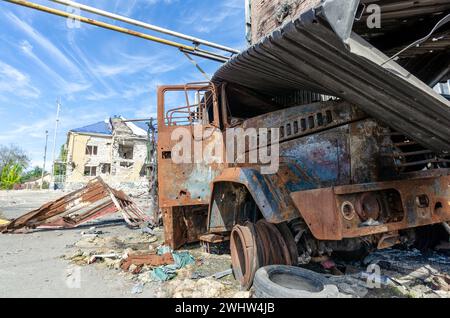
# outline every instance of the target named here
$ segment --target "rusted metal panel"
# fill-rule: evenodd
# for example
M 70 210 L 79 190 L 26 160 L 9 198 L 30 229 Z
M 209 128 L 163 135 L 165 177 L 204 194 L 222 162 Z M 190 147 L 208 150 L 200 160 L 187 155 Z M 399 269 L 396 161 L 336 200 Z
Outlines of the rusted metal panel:
M 221 165 L 208 165 L 204 163 L 196 163 L 194 159 L 194 123 L 185 122 L 181 124 L 177 124 L 175 119 L 169 115 L 169 110 L 165 110 L 165 94 L 168 92 L 187 92 L 208 91 L 212 89 L 209 85 L 202 85 L 168 86 L 159 87 L 158 92 L 158 168 L 159 200 L 161 208 L 168 208 L 178 206 L 201 205 L 209 203 L 210 193 L 209 181 L 211 181 L 220 173 Z M 189 163 L 177 164 L 173 162 L 172 151 L 177 142 L 172 140 L 172 133 L 179 128 L 183 128 L 190 131 L 192 138 L 192 159 Z M 208 138 L 202 141 L 202 146 L 204 150 L 209 144 L 214 142 L 215 138 Z M 189 105 L 182 105 L 178 111 L 188 106 L 190 114 L 196 107 Z M 205 125 L 203 129 L 214 129 L 215 126 Z M 188 113 L 185 117 L 189 117 Z
M 202 135 L 205 130 L 212 131 L 217 130 L 220 125 L 218 121 L 219 115 L 217 96 L 214 85 L 208 83 L 191 84 L 159 87 L 158 92 L 158 167 L 159 205 L 162 210 L 165 229 L 166 243 L 173 248 L 178 248 L 188 243 L 197 242 L 202 234 L 206 234 L 207 214 L 207 207 L 209 203 L 211 191 L 210 184 L 223 168 L 221 164 L 213 164 L 209 165 L 203 162 L 197 163 L 194 157 L 195 153 L 195 129 L 202 126 Z M 172 151 L 178 140 L 172 140 L 172 133 L 179 128 L 187 129 L 192 137 L 191 142 L 192 147 L 191 152 L 192 157 L 190 162 L 180 164 L 173 162 Z M 186 95 L 186 101 L 176 108 L 166 109 L 166 96 L 167 92 L 180 92 Z M 215 138 L 201 138 L 201 145 L 203 150 L 216 142 Z M 213 104 L 214 120 L 209 122 L 205 116 L 209 104 Z M 195 101 L 190 101 L 188 97 L 189 93 L 195 93 L 202 97 Z
M 420 178 L 407 180 L 343 186 L 331 188 L 297 192 L 291 194 L 292 199 L 316 238 L 322 240 L 341 240 L 345 238 L 353 238 L 385 233 L 447 222 L 450 220 L 450 175 L 439 177 Z M 379 212 L 375 214 L 378 218 L 372 220 L 362 212 L 372 209 L 374 203 L 367 194 L 371 194 L 377 201 Z M 371 224 L 364 221 L 371 221 Z M 361 200 L 366 202 L 361 204 Z
M 199 206 L 191 206 L 166 208 L 162 209 L 164 222 L 165 243 L 174 249 L 177 249 L 186 244 L 197 242 L 199 241 L 201 236 L 207 232 L 207 227 L 208 205 L 201 205 Z
M 291 196 L 294 203 L 316 239 L 323 240 L 340 240 L 343 238 L 342 229 L 343 224 L 342 219 L 336 211 L 336 204 L 332 187 L 325 189 L 318 189 L 291 193 Z
M 280 139 L 280 169 L 275 175 L 261 175 L 259 164 L 239 164 L 238 167 L 225 169 L 214 181 L 214 187 L 210 205 L 209 231 L 216 233 L 231 231 L 234 225 L 247 221 L 237 212 L 245 208 L 239 201 L 241 188 L 227 189 L 224 184 L 229 183 L 242 185 L 251 195 L 263 216 L 269 221 L 275 223 L 280 223 L 300 217 L 290 197 L 290 193 L 301 191 L 355 183 L 365 182 L 379 176 L 379 172 L 387 167 L 377 163 L 380 158 L 380 144 L 386 137 L 383 133 L 385 129 L 372 120 L 366 119 L 367 115 L 348 103 L 336 101 L 325 102 L 299 106 L 270 113 L 247 120 L 242 125 L 243 129 L 263 127 L 279 128 L 282 132 Z M 396 173 L 391 168 L 390 173 Z
M 283 179 L 284 173 L 292 173 L 288 166 L 280 167 L 279 173 L 271 175 L 262 175 L 257 169 L 243 168 L 230 168 L 225 170 L 214 182 L 216 184 L 223 182 L 235 183 L 244 185 L 254 199 L 265 219 L 272 223 L 280 223 L 300 217 L 289 196 L 289 191 L 285 186 Z M 235 216 L 235 211 L 230 211 L 222 208 L 225 206 L 212 201 L 210 205 L 209 229 L 216 232 L 225 231 L 230 231 L 234 224 Z M 221 198 L 213 198 L 217 200 L 229 200 L 228 195 Z M 219 207 L 213 211 L 213 207 Z
M 122 261 L 120 266 L 123 270 L 128 271 L 132 265 L 134 265 L 141 269 L 144 266 L 148 266 L 157 267 L 165 265 L 169 265 L 174 264 L 174 260 L 171 252 L 163 255 L 151 254 L 142 254 L 128 255 L 128 257 Z
M 149 217 L 123 192 L 112 189 L 99 177 L 89 182 L 87 186 L 77 191 L 71 193 L 55 201 L 45 204 L 40 208 L 24 215 L 14 220 L 9 224 L 0 228 L 0 232 L 7 233 L 16 233 L 36 229 L 74 228 L 86 223 L 108 215 L 121 212 L 126 222 L 131 226 L 138 226 L 143 223 L 149 221 Z

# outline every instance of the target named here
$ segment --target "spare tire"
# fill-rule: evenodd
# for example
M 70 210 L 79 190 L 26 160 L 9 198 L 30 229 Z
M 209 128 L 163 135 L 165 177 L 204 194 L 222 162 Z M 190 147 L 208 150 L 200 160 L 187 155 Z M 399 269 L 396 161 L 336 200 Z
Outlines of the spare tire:
M 276 265 L 260 268 L 256 274 L 254 280 L 255 298 L 339 298 L 339 289 L 330 283 L 325 277 L 317 273 L 302 268 L 282 265 Z

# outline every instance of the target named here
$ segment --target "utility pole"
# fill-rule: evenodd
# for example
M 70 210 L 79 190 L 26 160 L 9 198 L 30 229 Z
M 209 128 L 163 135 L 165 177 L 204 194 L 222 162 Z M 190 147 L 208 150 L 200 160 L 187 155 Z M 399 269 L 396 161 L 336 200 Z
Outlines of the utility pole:
M 54 189 L 55 179 L 55 175 L 56 147 L 57 133 L 59 125 L 59 121 L 60 111 L 61 105 L 59 97 L 57 100 L 57 109 L 55 127 L 53 144 L 52 161 L 52 166 L 51 181 L 53 189 Z
M 48 130 L 46 130 L 46 139 L 45 143 L 44 160 L 42 173 L 41 180 L 41 190 L 43 190 L 44 178 L 46 166 L 47 153 L 48 141 Z

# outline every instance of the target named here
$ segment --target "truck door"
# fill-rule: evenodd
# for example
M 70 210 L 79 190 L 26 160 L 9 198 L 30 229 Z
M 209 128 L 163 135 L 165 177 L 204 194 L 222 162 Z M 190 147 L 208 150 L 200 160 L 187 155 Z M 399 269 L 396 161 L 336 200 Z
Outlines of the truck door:
M 209 83 L 195 83 L 181 86 L 164 86 L 158 88 L 158 165 L 159 201 L 165 225 L 166 243 L 177 248 L 187 243 L 198 241 L 198 237 L 206 232 L 207 212 L 210 199 L 210 184 L 220 173 L 223 169 L 223 164 L 214 163 L 210 164 L 200 160 L 199 152 L 204 150 L 209 144 L 217 142 L 215 136 L 220 135 L 220 116 L 216 92 L 214 86 Z M 179 132 L 186 132 L 191 144 L 190 159 L 182 163 L 176 162 L 175 157 L 179 155 L 176 145 L 180 143 Z M 201 143 L 201 150 L 197 147 Z

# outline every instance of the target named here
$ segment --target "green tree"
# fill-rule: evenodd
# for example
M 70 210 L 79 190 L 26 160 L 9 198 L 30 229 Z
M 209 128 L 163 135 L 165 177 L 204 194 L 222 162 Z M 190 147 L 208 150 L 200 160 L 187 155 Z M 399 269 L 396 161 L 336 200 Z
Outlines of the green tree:
M 26 169 L 28 166 L 30 162 L 30 160 L 24 150 L 19 147 L 15 145 L 3 146 L 5 145 L 0 145 L 0 174 L 4 166 L 11 164 L 11 163 L 15 163 L 19 164 L 22 168 L 22 169 Z
M 66 167 L 68 152 L 66 148 L 66 145 L 62 145 L 60 149 L 60 152 L 58 160 L 56 164 L 55 165 L 54 172 L 55 176 L 64 176 L 66 173 Z
M 21 182 L 28 182 L 28 181 L 37 179 L 41 178 L 43 169 L 40 167 L 36 166 L 31 170 L 25 173 L 22 177 Z
M 3 167 L 0 178 L 0 188 L 4 190 L 12 190 L 16 184 L 19 184 L 21 179 L 23 169 L 20 163 L 8 163 Z

